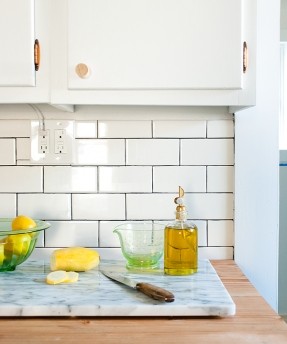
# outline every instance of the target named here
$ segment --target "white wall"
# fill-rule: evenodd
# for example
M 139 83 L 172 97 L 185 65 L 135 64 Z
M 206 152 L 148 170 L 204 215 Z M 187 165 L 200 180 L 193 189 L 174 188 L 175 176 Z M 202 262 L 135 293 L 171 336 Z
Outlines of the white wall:
M 278 199 L 279 161 L 279 141 L 278 137 L 279 107 L 279 97 L 280 9 L 280 0 L 259 0 L 257 4 L 258 16 L 257 29 L 258 35 L 257 58 L 257 99 L 255 107 L 237 113 L 235 117 L 235 241 L 235 259 L 246 275 L 275 310 L 278 308 L 278 238 L 279 234 L 278 221 L 279 206 Z

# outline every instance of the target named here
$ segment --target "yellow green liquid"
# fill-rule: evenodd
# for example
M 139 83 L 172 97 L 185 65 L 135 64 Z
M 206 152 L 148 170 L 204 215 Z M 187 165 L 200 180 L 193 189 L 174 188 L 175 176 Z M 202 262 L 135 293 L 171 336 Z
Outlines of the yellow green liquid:
M 197 229 L 195 225 L 194 228 L 183 228 L 167 227 L 165 228 L 164 245 L 164 270 L 165 274 L 172 275 L 189 275 L 197 272 L 198 264 L 198 248 Z
M 162 252 L 157 253 L 148 255 L 133 254 L 129 253 L 129 254 L 125 256 L 127 260 L 127 268 L 131 269 L 135 268 L 142 269 L 140 268 L 149 269 L 157 268 L 159 264 L 159 260 L 162 255 Z

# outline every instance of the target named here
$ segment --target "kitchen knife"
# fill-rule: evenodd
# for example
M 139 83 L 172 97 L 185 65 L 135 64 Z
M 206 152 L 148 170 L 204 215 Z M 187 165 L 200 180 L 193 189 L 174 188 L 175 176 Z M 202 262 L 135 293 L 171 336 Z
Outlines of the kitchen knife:
M 154 299 L 157 300 L 168 302 L 173 302 L 174 300 L 174 295 L 170 292 L 164 289 L 148 283 L 133 280 L 127 277 L 122 274 L 115 272 L 103 270 L 101 270 L 102 273 L 109 278 L 126 285 L 127 286 L 137 290 Z

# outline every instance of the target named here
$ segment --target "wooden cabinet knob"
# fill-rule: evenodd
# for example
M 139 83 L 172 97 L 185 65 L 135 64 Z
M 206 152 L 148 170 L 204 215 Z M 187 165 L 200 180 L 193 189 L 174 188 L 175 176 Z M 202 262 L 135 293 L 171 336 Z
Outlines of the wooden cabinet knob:
M 75 69 L 76 73 L 80 78 L 85 79 L 83 78 L 88 78 L 90 74 L 90 70 L 88 66 L 87 65 L 83 63 L 80 63 L 76 65 Z

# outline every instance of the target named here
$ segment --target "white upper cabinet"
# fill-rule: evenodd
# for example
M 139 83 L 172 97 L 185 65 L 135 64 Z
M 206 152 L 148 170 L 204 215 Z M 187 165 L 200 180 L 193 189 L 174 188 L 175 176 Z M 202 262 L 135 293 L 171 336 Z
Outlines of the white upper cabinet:
M 241 0 L 106 0 L 69 0 L 68 5 L 68 89 L 115 90 L 178 90 L 201 89 L 240 89 L 242 85 L 242 48 L 241 25 L 242 19 Z
M 172 105 L 245 107 L 255 104 L 256 1 L 257 0 L 64 0 L 60 2 L 54 0 L 52 34 L 52 77 L 51 102 L 55 104 Z M 243 58 L 244 42 L 246 42 L 248 54 Z M 248 60 L 247 70 L 243 71 L 243 64 Z
M 1 44 L 0 65 L 0 86 L 35 86 L 34 44 L 35 40 L 34 17 L 34 0 L 1 0 L 0 3 L 1 7 L 0 16 L 0 40 Z
M 48 41 L 49 29 L 48 23 L 49 21 L 49 0 L 0 0 L 0 42 L 1 46 L 0 63 L 0 103 L 27 103 L 50 102 L 49 77 L 48 69 L 49 63 Z

